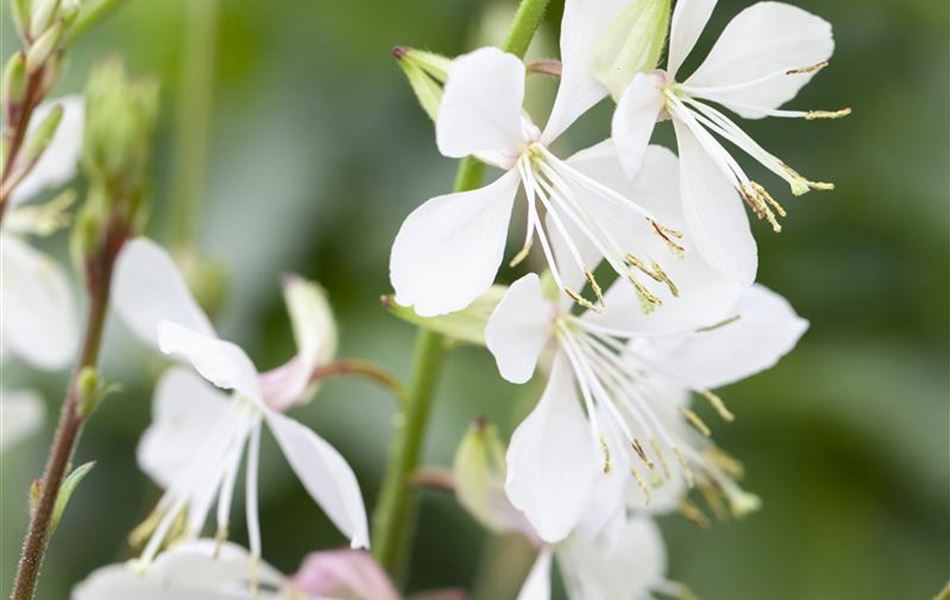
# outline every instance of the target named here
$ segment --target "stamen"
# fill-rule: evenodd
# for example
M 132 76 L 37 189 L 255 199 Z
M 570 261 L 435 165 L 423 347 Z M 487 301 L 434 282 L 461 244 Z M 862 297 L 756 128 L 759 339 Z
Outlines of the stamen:
M 609 474 L 611 470 L 611 464 L 609 447 L 603 434 L 600 434 L 599 440 L 601 448 L 604 457 L 603 474 Z
M 786 216 L 786 212 L 762 186 L 754 181 L 750 181 L 748 185 L 741 185 L 739 189 L 740 194 L 745 202 L 753 211 L 760 220 L 767 220 L 771 225 L 774 232 L 779 233 L 783 230 L 776 217 L 776 212 L 781 217 Z
M 815 72 L 828 66 L 830 62 L 826 61 L 823 61 L 816 64 L 809 66 L 798 68 L 791 69 L 785 72 L 787 75 L 806 74 L 810 73 Z
M 684 497 L 679 500 L 677 507 L 677 511 L 685 518 L 699 527 L 705 529 L 710 525 L 708 517 L 703 513 L 701 509 Z
M 695 481 L 693 473 L 684 454 L 678 446 L 672 445 L 671 450 L 676 457 L 679 463 L 688 487 L 691 488 L 695 486 Z
M 705 437 L 711 437 L 711 431 L 708 426 L 704 423 L 696 413 L 685 407 L 681 406 L 679 409 L 682 414 L 687 418 L 691 425 Z
M 711 446 L 704 449 L 704 454 L 711 463 L 720 468 L 733 478 L 740 479 L 744 476 L 745 472 L 744 465 L 738 460 L 716 446 Z
M 640 442 L 636 437 L 631 440 L 631 445 L 637 455 L 640 459 L 651 471 L 655 469 L 655 465 L 649 458 L 645 452 Z
M 723 496 L 719 487 L 710 482 L 706 482 L 698 486 L 700 492 L 708 506 L 719 520 L 724 520 L 729 516 L 729 512 L 726 508 L 723 502 Z
M 603 309 L 606 305 L 601 287 L 590 270 L 585 267 L 584 270 L 585 277 L 590 285 L 597 299 L 598 303 Z
M 582 307 L 599 313 L 603 310 L 602 306 L 596 305 L 585 298 L 570 288 L 564 286 L 563 290 L 573 301 Z
M 651 445 L 658 459 L 662 472 L 663 470 L 664 479 L 668 480 L 670 477 L 670 471 L 663 452 L 657 439 L 655 438 L 651 438 Z
M 737 314 L 724 320 L 709 326 L 699 328 L 694 331 L 697 333 L 701 333 L 710 332 L 733 323 L 741 319 L 741 315 Z
M 853 110 L 849 107 L 835 111 L 813 110 L 806 112 L 804 117 L 806 120 L 827 119 L 838 119 L 850 115 Z
M 782 163 L 782 167 L 787 171 L 790 176 L 800 183 L 799 187 L 792 186 L 793 195 L 799 196 L 807 192 L 809 189 L 819 191 L 829 191 L 835 189 L 835 184 L 828 182 L 824 182 L 812 181 L 807 179 L 789 166 Z
M 666 243 L 677 257 L 682 257 L 685 253 L 685 249 L 670 238 L 674 238 L 678 240 L 683 238 L 683 233 L 679 231 L 658 222 L 653 219 L 647 219 L 654 230 Z
M 730 422 L 734 421 L 735 415 L 730 411 L 728 409 L 720 397 L 712 392 L 704 389 L 705 390 L 697 390 L 697 392 L 708 400 L 710 404 L 723 420 Z
M 651 314 L 656 307 L 662 305 L 662 301 L 655 295 L 651 292 L 640 282 L 632 276 L 627 276 L 628 281 L 633 285 L 638 299 L 641 311 L 645 314 Z
M 631 468 L 630 471 L 644 495 L 645 499 L 645 505 L 648 506 L 651 504 L 652 499 L 652 495 L 650 490 L 640 473 L 634 468 Z
M 626 264 L 636 268 L 654 280 L 667 286 L 672 296 L 677 298 L 679 295 L 678 288 L 664 271 L 660 265 L 652 261 L 649 268 L 644 264 L 642 260 L 628 253 L 624 255 L 624 260 Z

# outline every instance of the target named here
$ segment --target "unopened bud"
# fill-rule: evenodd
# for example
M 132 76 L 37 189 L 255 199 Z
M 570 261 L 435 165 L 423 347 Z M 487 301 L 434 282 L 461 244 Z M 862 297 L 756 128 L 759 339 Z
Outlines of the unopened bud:
M 25 101 L 27 85 L 26 58 L 22 52 L 16 52 L 8 61 L 4 70 L 2 86 L 2 102 L 5 118 L 10 122 L 14 121 L 12 113 Z
M 59 13 L 59 17 L 67 29 L 74 22 L 79 13 L 81 8 L 81 4 L 79 0 L 62 0 L 61 7 Z
M 414 92 L 422 107 L 434 122 L 437 117 L 442 98 L 442 85 L 447 78 L 449 68 L 451 61 L 447 58 L 431 53 L 410 48 L 396 47 L 392 53 L 405 73 Z
M 58 48 L 62 37 L 63 27 L 62 22 L 57 21 L 42 34 L 29 48 L 27 52 L 26 63 L 27 70 L 30 74 L 34 73 L 40 69 Z
M 86 366 L 78 373 L 76 384 L 76 390 L 79 396 L 79 400 L 76 406 L 76 413 L 78 417 L 83 418 L 87 417 L 94 411 L 98 404 L 101 397 L 100 390 L 99 378 L 95 367 L 90 366 Z
M 11 0 L 11 9 L 16 29 L 21 38 L 26 42 L 28 38 L 31 14 L 31 4 L 30 0 Z
M 32 7 L 29 30 L 30 39 L 36 39 L 43 34 L 55 19 L 60 4 L 60 0 L 33 0 Z
M 32 133 L 24 148 L 24 158 L 27 163 L 32 163 L 39 159 L 51 142 L 57 130 L 62 119 L 64 110 L 62 105 L 58 104 L 52 108 Z
M 593 69 L 597 77 L 607 88 L 615 99 L 619 99 L 626 87 L 637 73 L 650 71 L 656 68 L 666 39 L 670 16 L 670 0 L 640 0 L 634 2 L 626 9 L 609 25 L 595 50 Z

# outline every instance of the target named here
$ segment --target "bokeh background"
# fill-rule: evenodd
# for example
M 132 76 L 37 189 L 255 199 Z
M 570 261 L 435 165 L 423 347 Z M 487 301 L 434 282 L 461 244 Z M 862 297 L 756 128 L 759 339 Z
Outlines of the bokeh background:
M 808 108 L 854 107 L 853 116 L 835 122 L 747 122 L 747 130 L 803 173 L 837 182 L 837 191 L 791 199 L 778 181 L 772 186 L 791 211 L 781 236 L 758 223 L 762 282 L 782 292 L 813 325 L 796 351 L 775 369 L 722 391 L 738 417 L 735 424 L 715 426 L 717 442 L 747 463 L 747 487 L 764 497 L 764 510 L 743 520 L 719 523 L 704 531 L 676 516 L 661 520 L 670 551 L 670 577 L 687 583 L 702 599 L 912 599 L 933 597 L 947 581 L 950 559 L 948 430 L 948 3 L 929 0 L 798 0 L 833 23 L 838 47 L 832 62 L 793 103 Z M 341 325 L 341 356 L 369 358 L 405 375 L 414 331 L 383 311 L 377 298 L 388 291 L 388 252 L 399 223 L 420 201 L 449 189 L 456 164 L 437 155 L 430 124 L 388 52 L 400 43 L 453 54 L 502 37 L 514 0 L 382 0 L 250 2 L 222 0 L 215 21 L 213 77 L 200 79 L 212 88 L 207 169 L 196 169 L 203 182 L 195 246 L 228 273 L 229 290 L 217 319 L 224 336 L 243 345 L 262 369 L 279 364 L 294 352 L 278 284 L 280 274 L 292 270 L 326 285 Z M 151 383 L 161 365 L 113 320 L 108 326 L 104 373 L 124 386 L 107 400 L 86 429 L 77 461 L 96 459 L 98 466 L 76 495 L 55 538 L 46 564 L 40 598 L 67 598 L 69 587 L 97 566 L 129 556 L 124 539 L 159 494 L 135 466 L 135 444 L 149 421 Z M 158 140 L 150 236 L 171 240 L 177 121 L 181 96 L 204 93 L 182 79 L 183 64 L 202 60 L 202 50 L 186 51 L 187 13 L 203 0 L 131 0 L 78 43 L 57 92 L 80 92 L 91 65 L 108 54 L 120 54 L 134 72 L 156 74 L 163 82 L 163 114 Z M 509 599 L 531 555 L 516 542 L 488 538 L 444 493 L 426 492 L 408 589 L 474 585 L 481 598 Z M 296 416 L 329 438 L 355 466 L 369 506 L 373 506 L 387 453 L 394 403 L 384 392 L 360 380 L 332 381 Z M 470 420 L 487 414 L 508 434 L 523 390 L 500 381 L 485 350 L 461 347 L 449 356 L 425 450 L 427 464 L 447 465 Z M 291 573 L 306 552 L 345 543 L 305 494 L 271 441 L 265 439 L 262 503 L 266 559 Z M 40 473 L 51 428 L 2 456 L 2 530 L 0 591 L 7 595 L 26 517 L 25 496 L 30 479 Z M 27 384 L 42 390 L 54 415 L 65 379 L 7 364 L 4 385 Z M 566 153 L 606 135 L 610 107 L 604 105 L 579 123 L 562 144 Z M 705 47 L 746 1 L 722 0 L 701 44 Z M 534 54 L 553 56 L 560 8 L 557 0 Z M 18 43 L 4 2 L 2 56 L 8 57 Z M 541 118 L 552 87 L 541 83 L 536 96 Z M 66 260 L 64 234 L 46 244 Z M 239 521 L 233 537 L 246 540 Z M 671 144 L 668 124 L 660 141 Z M 502 270 L 507 281 L 521 273 Z

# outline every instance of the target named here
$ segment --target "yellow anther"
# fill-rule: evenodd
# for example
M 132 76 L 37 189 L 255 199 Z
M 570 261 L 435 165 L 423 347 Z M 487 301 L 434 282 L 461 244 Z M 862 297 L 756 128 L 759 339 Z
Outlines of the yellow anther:
M 709 525 L 709 520 L 701 509 L 684 497 L 680 499 L 676 510 L 685 518 L 696 525 L 701 528 L 707 528 Z
M 576 303 L 584 308 L 598 312 L 602 312 L 602 307 L 594 304 L 576 292 L 569 288 L 565 287 L 564 292 Z
M 670 471 L 661 447 L 657 439 L 655 438 L 651 438 L 650 443 L 657 458 L 663 473 L 664 479 L 670 479 Z
M 610 453 L 608 445 L 603 434 L 600 434 L 599 440 L 602 452 L 604 456 L 604 460 L 603 471 L 604 474 L 609 474 L 611 470 L 611 466 Z
M 628 280 L 632 283 L 639 301 L 641 311 L 645 314 L 650 314 L 658 306 L 662 305 L 662 301 L 632 276 L 627 276 Z
M 590 270 L 585 267 L 584 270 L 585 277 L 589 283 L 597 299 L 598 304 L 602 307 L 605 307 L 605 303 L 601 287 Z
M 655 469 L 655 465 L 649 458 L 645 452 L 639 440 L 635 438 L 631 440 L 631 445 L 634 451 L 640 459 L 651 471 Z
M 729 516 L 729 512 L 726 507 L 723 501 L 723 496 L 720 488 L 709 483 L 699 484 L 698 488 L 707 505 L 719 520 L 724 520 Z
M 707 399 L 710 404 L 723 420 L 730 422 L 734 421 L 735 415 L 727 408 L 722 400 L 719 396 L 708 390 L 698 390 L 700 394 Z
M 711 431 L 705 423 L 700 418 L 696 413 L 685 407 L 680 407 L 680 411 L 687 419 L 694 428 L 706 437 L 711 437 Z
M 704 449 L 704 454 L 709 461 L 735 479 L 740 479 L 744 476 L 745 472 L 744 466 L 742 462 L 715 446 L 711 446 Z
M 695 482 L 693 473 L 683 452 L 675 445 L 670 448 L 676 457 L 679 463 L 688 487 L 690 488 L 694 487 Z
M 646 506 L 650 505 L 652 498 L 651 492 L 645 481 L 639 472 L 635 468 L 631 468 L 630 472 L 637 482 L 643 493 L 645 498 L 645 502 Z
M 678 240 L 683 238 L 683 233 L 660 223 L 652 219 L 647 219 L 654 231 L 667 245 L 676 256 L 681 257 L 685 254 L 685 249 L 673 240 Z
M 624 260 L 626 264 L 639 270 L 655 281 L 666 285 L 673 297 L 678 297 L 679 292 L 677 287 L 665 272 L 660 265 L 653 261 L 649 267 L 639 258 L 629 253 L 624 255 Z
M 823 61 L 816 64 L 810 66 L 792 69 L 785 72 L 787 75 L 804 74 L 811 73 L 819 70 L 828 66 L 828 61 Z
M 850 107 L 834 111 L 817 110 L 807 111 L 804 116 L 806 120 L 829 119 L 838 119 L 849 115 L 853 112 Z

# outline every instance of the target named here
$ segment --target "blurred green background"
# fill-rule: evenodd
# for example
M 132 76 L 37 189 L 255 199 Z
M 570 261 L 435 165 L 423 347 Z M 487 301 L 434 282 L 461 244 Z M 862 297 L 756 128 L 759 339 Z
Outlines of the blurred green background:
M 702 599 L 930 599 L 946 583 L 950 566 L 948 357 L 948 3 L 931 0 L 803 0 L 795 2 L 833 22 L 838 47 L 832 62 L 793 103 L 804 108 L 854 107 L 853 116 L 834 122 L 760 121 L 746 123 L 747 131 L 808 176 L 837 182 L 837 191 L 794 199 L 766 176 L 791 213 L 781 236 L 756 223 L 763 283 L 782 292 L 813 325 L 796 351 L 776 368 L 722 392 L 738 416 L 735 424 L 715 426 L 718 443 L 747 462 L 747 487 L 764 497 L 764 510 L 740 522 L 717 523 L 704 532 L 677 516 L 661 521 L 670 546 L 670 577 L 687 583 Z M 502 37 L 514 0 L 382 0 L 250 2 L 224 0 L 217 21 L 208 167 L 199 228 L 200 249 L 230 272 L 230 293 L 218 320 L 222 334 L 244 346 L 261 369 L 275 366 L 291 356 L 293 345 L 278 285 L 280 274 L 292 270 L 326 285 L 341 325 L 341 356 L 369 358 L 406 374 L 414 330 L 383 312 L 377 298 L 388 291 L 388 247 L 402 219 L 421 201 L 449 189 L 456 164 L 437 155 L 430 124 L 388 52 L 399 43 L 453 54 Z M 146 513 L 158 492 L 135 467 L 135 444 L 149 420 L 151 382 L 160 364 L 115 321 L 109 323 L 103 370 L 124 388 L 109 398 L 86 429 L 77 460 L 97 459 L 99 465 L 79 491 L 54 539 L 41 584 L 40 598 L 66 598 L 69 587 L 97 566 L 128 556 L 124 536 Z M 150 236 L 168 241 L 175 122 L 182 63 L 198 57 L 183 54 L 186 6 L 203 0 L 130 0 L 114 16 L 90 32 L 74 49 L 57 93 L 80 92 L 91 64 L 109 54 L 121 54 L 134 72 L 158 74 L 164 89 Z M 484 556 L 519 556 L 525 551 L 488 540 L 448 495 L 425 493 L 409 589 L 470 585 L 487 577 L 517 580 L 524 557 L 485 567 Z M 356 469 L 368 503 L 374 504 L 387 452 L 394 401 L 362 380 L 327 383 L 315 402 L 294 414 L 333 442 Z M 466 426 L 476 415 L 488 415 L 509 432 L 520 389 L 501 381 L 486 351 L 462 347 L 448 359 L 426 448 L 427 463 L 447 465 Z M 265 436 L 262 499 L 265 558 L 290 573 L 306 552 L 344 544 Z M 8 594 L 26 516 L 25 495 L 31 477 L 39 475 L 50 429 L 3 455 L 1 592 Z M 31 385 L 43 391 L 54 415 L 65 379 L 6 365 L 4 386 Z M 610 107 L 605 105 L 578 124 L 563 144 L 565 152 L 606 135 Z M 702 44 L 708 47 L 721 27 L 747 3 L 722 0 Z M 556 2 L 535 54 L 552 56 L 560 7 Z M 4 5 L 2 55 L 7 58 L 18 44 Z M 503 600 L 514 595 L 503 585 L 481 596 Z M 48 244 L 64 256 L 61 236 Z M 662 127 L 661 141 L 670 144 L 669 124 Z M 239 518 L 233 536 L 245 541 Z M 520 273 L 502 270 L 509 282 Z

